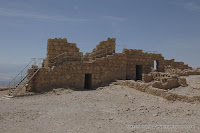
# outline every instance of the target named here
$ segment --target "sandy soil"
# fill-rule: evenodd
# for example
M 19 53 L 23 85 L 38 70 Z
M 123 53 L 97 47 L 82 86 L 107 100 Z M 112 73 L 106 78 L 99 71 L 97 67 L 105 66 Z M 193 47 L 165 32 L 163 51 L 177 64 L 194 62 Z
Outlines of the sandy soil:
M 186 87 L 181 87 L 175 88 L 169 91 L 171 92 L 182 95 L 193 96 L 200 96 L 200 75 L 192 75 L 190 76 L 181 76 L 185 78 L 186 78 L 188 86 Z
M 0 98 L 0 133 L 25 133 L 30 132 L 49 133 L 53 132 L 60 133 L 64 132 L 69 133 L 162 133 L 200 133 L 200 103 L 186 103 L 177 101 L 175 102 L 168 101 L 160 97 L 153 96 L 136 90 L 131 88 L 117 85 L 113 85 L 105 87 L 101 90 L 85 91 L 75 91 L 59 89 L 56 91 L 43 94 L 12 98 L 13 99 Z M 192 128 L 134 128 L 126 127 L 129 125 L 147 125 L 151 126 L 164 125 L 183 125 L 192 126 Z

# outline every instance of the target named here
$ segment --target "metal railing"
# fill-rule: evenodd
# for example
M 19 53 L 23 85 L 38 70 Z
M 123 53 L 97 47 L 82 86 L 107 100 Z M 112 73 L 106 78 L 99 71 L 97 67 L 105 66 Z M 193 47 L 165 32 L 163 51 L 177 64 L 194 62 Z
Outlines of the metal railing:
M 24 84 L 32 79 L 34 75 L 38 72 L 42 65 L 43 58 L 32 58 L 31 60 L 24 68 L 20 73 L 9 82 L 8 86 L 9 90 L 10 88 L 9 95 L 12 93 L 16 92 L 16 90 L 20 90 L 20 88 L 24 87 Z M 32 71 L 32 70 L 36 70 L 37 71 Z M 30 72 L 31 71 L 33 72 Z

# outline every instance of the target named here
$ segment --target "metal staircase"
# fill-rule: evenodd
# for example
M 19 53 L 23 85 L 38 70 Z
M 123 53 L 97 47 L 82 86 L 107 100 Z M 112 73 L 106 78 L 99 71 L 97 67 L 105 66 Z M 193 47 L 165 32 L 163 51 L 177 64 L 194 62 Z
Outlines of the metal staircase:
M 8 84 L 9 91 L 9 95 L 8 93 L 7 97 L 15 97 L 28 83 L 37 73 L 40 69 L 42 65 L 41 66 L 43 59 L 41 58 L 33 58 L 23 70 Z

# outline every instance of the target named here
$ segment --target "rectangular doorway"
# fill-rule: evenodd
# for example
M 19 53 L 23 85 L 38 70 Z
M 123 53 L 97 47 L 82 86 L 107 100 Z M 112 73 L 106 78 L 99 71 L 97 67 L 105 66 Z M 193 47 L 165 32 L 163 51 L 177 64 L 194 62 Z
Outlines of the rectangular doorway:
M 92 74 L 85 74 L 85 80 L 84 85 L 84 89 L 92 89 Z
M 136 80 L 142 80 L 142 76 L 143 66 L 141 65 L 136 65 Z

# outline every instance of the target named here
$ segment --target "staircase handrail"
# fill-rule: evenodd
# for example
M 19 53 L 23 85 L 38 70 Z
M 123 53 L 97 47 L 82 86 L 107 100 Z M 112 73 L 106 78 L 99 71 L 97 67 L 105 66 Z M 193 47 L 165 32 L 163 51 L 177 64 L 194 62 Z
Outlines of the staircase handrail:
M 29 82 L 35 75 L 36 73 L 37 75 L 37 73 L 40 69 L 39 67 L 35 73 L 34 71 L 34 74 L 30 77 L 27 82 Z M 19 92 L 17 92 L 12 96 L 16 96 Z M 25 82 L 22 87 L 21 87 L 22 89 L 25 85 Z M 17 89 L 17 88 L 16 87 L 16 89 Z M 18 89 L 18 91 L 19 91 L 19 90 Z M 10 92 L 9 91 L 9 93 L 10 93 Z
M 8 88 L 10 88 L 10 84 L 23 72 L 31 63 L 31 61 L 32 63 L 34 59 L 33 59 L 28 63 L 29 64 L 25 66 L 23 70 L 22 70 L 17 74 L 18 75 L 14 77 L 12 81 L 10 81 L 8 85 L 9 85 Z
M 36 58 L 32 58 L 32 60 L 23 68 L 24 69 L 20 71 L 17 75 L 17 76 L 14 77 L 13 80 L 11 80 L 8 84 L 8 88 L 10 88 L 10 84 L 14 81 L 15 81 L 15 80 L 27 67 L 34 61 L 35 61 Z M 41 61 L 39 60 L 44 58 L 37 58 L 39 59 L 36 63 L 39 61 Z

